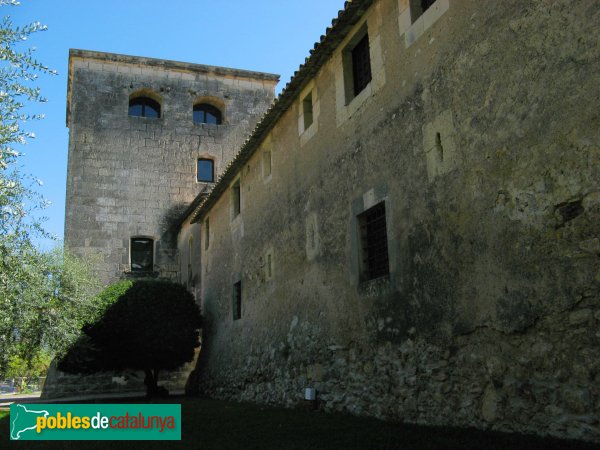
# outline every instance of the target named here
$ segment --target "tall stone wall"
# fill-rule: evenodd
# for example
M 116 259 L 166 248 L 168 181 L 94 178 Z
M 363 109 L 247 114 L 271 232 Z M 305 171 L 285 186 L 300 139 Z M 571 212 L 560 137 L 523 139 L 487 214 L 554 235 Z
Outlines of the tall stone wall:
M 600 333 L 600 122 L 598 114 L 600 60 L 599 11 L 594 1 L 436 1 L 435 10 L 418 24 L 406 19 L 408 0 L 378 0 L 312 80 L 317 128 L 302 130 L 302 94 L 281 118 L 249 161 L 240 171 L 241 213 L 235 217 L 230 188 L 199 219 L 210 221 L 210 241 L 199 262 L 203 310 L 207 318 L 201 362 L 200 390 L 216 397 L 293 406 L 302 400 L 304 388 L 314 387 L 324 408 L 419 423 L 468 426 L 600 440 Z M 380 201 L 385 203 L 390 276 L 362 283 L 359 276 L 357 215 Z M 344 103 L 342 49 L 367 24 L 374 75 L 366 94 Z M 234 287 L 241 281 L 241 319 L 234 320 Z M 265 176 L 264 152 L 272 151 L 271 175 Z
M 199 157 L 213 159 L 217 179 L 245 138 L 272 101 L 278 75 L 139 57 L 78 50 L 70 50 L 67 124 L 70 128 L 65 237 L 66 246 L 76 254 L 92 256 L 98 277 L 106 284 L 130 275 L 130 238 L 137 236 L 151 237 L 155 242 L 153 271 L 142 275 L 179 279 L 182 264 L 177 251 L 177 232 L 183 213 L 197 194 L 210 188 L 213 183 L 197 183 L 196 164 Z M 92 376 L 64 374 L 52 367 L 44 389 L 45 398 L 101 393 L 143 391 L 143 375 L 134 371 L 100 373 Z M 136 92 L 160 100 L 161 118 L 133 117 L 128 115 L 129 97 Z M 223 112 L 223 123 L 219 125 L 192 123 L 193 104 L 203 101 L 217 106 Z M 189 364 L 179 370 L 161 374 L 161 382 L 169 389 L 182 390 L 193 366 Z
M 88 51 L 72 50 L 70 55 L 68 113 L 68 125 L 70 129 L 65 238 L 66 245 L 78 255 L 100 255 L 97 270 L 104 283 L 114 281 L 130 270 L 129 251 L 131 236 L 151 237 L 155 240 L 154 271 L 158 276 L 176 278 L 179 271 L 176 242 L 177 228 L 181 214 L 198 193 L 211 184 L 196 182 L 196 161 L 201 157 L 214 159 L 216 176 L 219 175 L 273 99 L 277 76 L 240 70 Z M 144 92 L 158 99 L 162 109 L 160 119 L 128 116 L 129 97 L 138 92 Z M 192 118 L 193 103 L 206 100 L 222 109 L 224 121 L 222 125 L 194 124 Z

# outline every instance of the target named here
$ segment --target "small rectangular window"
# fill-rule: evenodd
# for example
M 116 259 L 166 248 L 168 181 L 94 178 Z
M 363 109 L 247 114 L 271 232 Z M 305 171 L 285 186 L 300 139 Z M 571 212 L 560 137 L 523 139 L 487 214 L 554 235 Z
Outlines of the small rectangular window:
M 200 158 L 197 165 L 197 181 L 200 182 L 210 182 L 210 183 L 214 182 L 214 161 L 210 159 Z
M 358 95 L 368 84 L 371 80 L 371 68 L 368 33 L 355 45 L 352 51 L 352 71 L 354 91 L 354 96 Z
M 205 249 L 206 251 L 209 247 L 210 231 L 209 223 L 209 221 L 208 217 L 205 221 L 204 225 L 205 235 Z
M 130 254 L 131 272 L 151 272 L 153 269 L 153 240 L 148 238 L 131 238 Z
M 308 129 L 312 125 L 313 121 L 313 109 L 312 94 L 312 90 L 304 99 L 302 102 L 303 114 L 304 130 Z
M 239 179 L 233 184 L 232 189 L 233 214 L 233 217 L 236 217 L 240 214 L 241 210 L 241 194 L 240 181 Z
M 436 0 L 411 0 L 410 3 L 411 19 L 412 24 L 426 11 L 431 7 Z
M 387 237 L 386 220 L 385 203 L 381 202 L 367 210 L 358 216 L 358 223 L 360 236 L 361 268 L 361 279 L 365 281 L 385 276 L 389 274 L 389 267 Z
M 242 308 L 242 300 L 241 281 L 239 281 L 233 284 L 233 320 L 237 320 L 241 318 Z

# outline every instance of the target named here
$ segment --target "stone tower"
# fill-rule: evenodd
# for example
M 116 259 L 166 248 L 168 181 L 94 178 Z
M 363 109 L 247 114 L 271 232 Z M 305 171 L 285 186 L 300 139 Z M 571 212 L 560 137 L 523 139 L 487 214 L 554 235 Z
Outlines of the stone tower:
M 179 268 L 176 241 L 177 228 L 183 212 L 199 193 L 209 190 L 273 100 L 278 75 L 165 60 L 71 49 L 69 60 L 67 123 L 70 131 L 66 207 L 65 244 L 77 255 L 98 255 L 97 274 L 105 284 L 127 276 L 146 276 L 177 277 Z

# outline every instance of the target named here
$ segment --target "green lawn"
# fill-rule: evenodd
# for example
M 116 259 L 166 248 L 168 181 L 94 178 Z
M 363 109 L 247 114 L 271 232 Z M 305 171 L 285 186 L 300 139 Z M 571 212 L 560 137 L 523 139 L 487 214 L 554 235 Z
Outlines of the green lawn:
M 229 449 L 445 449 L 525 449 L 529 450 L 544 449 L 594 449 L 600 447 L 575 441 L 566 441 L 467 429 L 413 426 L 342 415 L 300 410 L 291 410 L 194 398 L 178 398 L 168 400 L 174 403 L 182 403 L 182 442 L 135 442 L 119 441 L 111 442 L 109 448 L 106 442 L 82 441 L 41 442 L 23 441 L 10 442 L 10 448 L 35 449 L 39 448 L 58 449 L 164 449 L 168 448 Z M 9 438 L 9 418 L 5 412 L 0 411 L 0 448 L 4 448 Z M 133 403 L 128 398 L 124 403 Z

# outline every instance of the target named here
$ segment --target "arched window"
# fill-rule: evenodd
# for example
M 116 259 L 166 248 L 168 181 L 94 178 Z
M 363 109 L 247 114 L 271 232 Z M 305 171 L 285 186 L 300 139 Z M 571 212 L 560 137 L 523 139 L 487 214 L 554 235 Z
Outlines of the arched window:
M 141 117 L 156 118 L 160 118 L 161 111 L 161 107 L 159 103 L 155 100 L 151 98 L 147 97 L 140 97 L 142 96 L 130 99 L 129 104 L 129 110 L 128 114 L 131 116 Z
M 209 104 L 204 103 L 200 103 L 193 106 L 193 122 L 196 123 L 217 124 L 218 125 L 222 123 L 222 114 L 220 110 L 214 106 Z
M 149 272 L 153 271 L 154 242 L 151 238 L 137 237 L 133 237 L 131 240 L 130 254 L 131 270 L 133 272 Z

